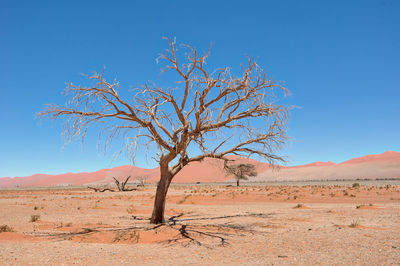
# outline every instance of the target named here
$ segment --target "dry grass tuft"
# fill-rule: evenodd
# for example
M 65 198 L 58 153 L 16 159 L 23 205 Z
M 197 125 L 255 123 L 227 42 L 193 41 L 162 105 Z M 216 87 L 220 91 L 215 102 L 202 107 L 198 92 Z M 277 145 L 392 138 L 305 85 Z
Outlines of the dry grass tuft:
M 358 220 L 353 220 L 351 224 L 348 226 L 351 228 L 355 228 L 359 226 L 360 226 L 360 224 Z

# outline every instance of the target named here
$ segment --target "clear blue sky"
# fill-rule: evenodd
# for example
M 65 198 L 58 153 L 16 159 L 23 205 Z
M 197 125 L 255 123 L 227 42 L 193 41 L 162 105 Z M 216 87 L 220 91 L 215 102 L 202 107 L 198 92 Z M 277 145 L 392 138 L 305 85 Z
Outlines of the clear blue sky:
M 294 139 L 281 153 L 289 157 L 289 165 L 303 164 L 315 161 L 329 161 L 340 162 L 353 157 L 383 152 L 389 150 L 400 151 L 400 1 L 391 0 L 329 1 L 75 1 L 3 1 L 0 6 L 0 177 L 29 175 L 36 173 L 54 173 L 89 171 L 126 164 L 130 162 L 125 155 L 112 162 L 112 153 L 119 148 L 117 144 L 106 154 L 97 148 L 97 132 L 91 132 L 83 147 L 78 141 L 62 149 L 61 122 L 39 121 L 34 115 L 47 103 L 63 104 L 65 100 L 61 93 L 67 82 L 82 82 L 81 74 L 107 67 L 107 76 L 119 78 L 124 89 L 150 81 L 158 82 L 160 66 L 154 60 L 165 47 L 162 36 L 176 37 L 178 42 L 189 43 L 204 50 L 213 42 L 211 61 L 214 65 L 238 67 L 246 55 L 258 57 L 258 61 L 274 78 L 285 81 L 293 95 L 285 101 L 300 107 L 292 111 L 288 133 Z M 154 163 L 139 155 L 136 166 L 155 167 Z

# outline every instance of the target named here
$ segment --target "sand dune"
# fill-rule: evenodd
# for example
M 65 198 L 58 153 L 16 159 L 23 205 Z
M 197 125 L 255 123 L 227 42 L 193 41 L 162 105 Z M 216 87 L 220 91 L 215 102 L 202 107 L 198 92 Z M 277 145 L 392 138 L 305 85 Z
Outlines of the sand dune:
M 278 170 L 272 170 L 268 164 L 251 159 L 234 156 L 229 157 L 239 163 L 251 163 L 255 165 L 259 175 L 250 181 L 285 181 L 318 180 L 354 179 L 400 178 L 400 152 L 388 151 L 381 154 L 373 155 L 369 155 L 353 159 L 337 164 L 330 162 L 316 162 L 304 165 L 288 167 L 282 167 Z M 85 173 L 68 173 L 56 175 L 38 174 L 24 177 L 4 178 L 0 178 L 0 187 L 31 186 L 56 186 L 98 184 L 106 184 L 113 183 L 113 176 L 122 179 L 130 175 L 132 176 L 132 180 L 140 176 L 148 176 L 148 182 L 157 182 L 159 177 L 159 168 L 149 169 L 126 165 L 109 169 L 103 169 L 95 172 Z M 223 169 L 223 165 L 222 161 L 213 159 L 207 159 L 202 162 L 195 162 L 187 166 L 174 178 L 173 182 L 219 182 L 232 180 L 232 176 L 227 176 Z
M 103 169 L 98 171 L 86 173 L 68 173 L 56 175 L 38 174 L 26 177 L 4 178 L 0 178 L 0 187 L 30 186 L 64 186 L 71 185 L 73 186 L 91 184 L 105 184 L 113 182 L 113 177 L 120 179 L 124 178 L 132 174 L 133 179 L 139 176 L 154 176 L 158 174 L 158 169 L 148 169 L 127 165 L 108 169 Z
M 400 152 L 388 151 L 381 154 L 373 155 L 369 155 L 349 160 L 338 164 L 330 163 L 317 163 L 300 166 L 282 168 L 280 171 L 265 171 L 262 173 L 252 180 L 259 181 L 274 181 L 278 180 L 285 181 L 314 180 L 325 180 L 348 179 L 366 179 L 389 178 L 400 178 Z

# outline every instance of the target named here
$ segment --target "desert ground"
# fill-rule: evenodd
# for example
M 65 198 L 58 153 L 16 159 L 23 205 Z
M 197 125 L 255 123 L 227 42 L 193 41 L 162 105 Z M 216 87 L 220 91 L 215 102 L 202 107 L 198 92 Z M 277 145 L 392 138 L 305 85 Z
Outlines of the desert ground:
M 168 194 L 166 209 L 166 224 L 153 226 L 149 223 L 155 192 L 155 185 L 148 185 L 129 192 L 95 192 L 84 187 L 66 188 L 4 189 L 0 191 L 0 265 L 7 265 L 168 265 L 305 265 L 400 265 L 400 181 L 372 182 L 353 181 L 360 183 L 361 187 L 353 187 L 351 182 L 325 182 L 260 184 L 244 184 L 240 187 L 223 184 L 172 184 Z

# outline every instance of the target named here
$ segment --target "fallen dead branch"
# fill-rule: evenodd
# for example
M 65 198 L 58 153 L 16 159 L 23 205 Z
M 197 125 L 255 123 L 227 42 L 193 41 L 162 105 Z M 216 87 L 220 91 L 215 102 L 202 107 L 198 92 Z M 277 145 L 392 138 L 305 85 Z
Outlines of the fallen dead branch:
M 88 188 L 94 190 L 96 192 L 104 192 L 106 191 L 115 192 L 115 191 L 109 188 L 97 188 L 88 186 Z

